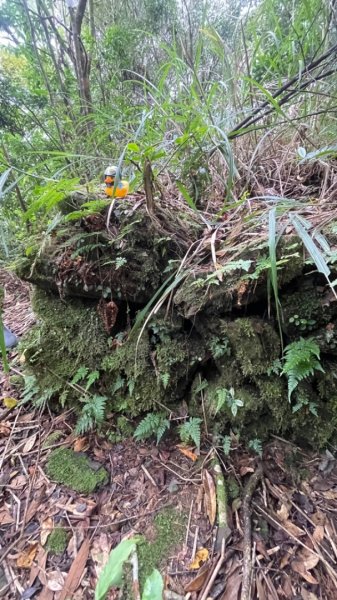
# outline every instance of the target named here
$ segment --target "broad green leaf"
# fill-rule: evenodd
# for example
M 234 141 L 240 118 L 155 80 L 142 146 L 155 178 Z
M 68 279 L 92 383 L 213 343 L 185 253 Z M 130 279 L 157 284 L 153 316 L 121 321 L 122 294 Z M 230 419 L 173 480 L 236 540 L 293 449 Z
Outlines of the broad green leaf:
M 120 587 L 122 583 L 123 573 L 123 565 L 130 555 L 136 548 L 136 538 L 131 538 L 122 541 L 110 554 L 108 561 L 99 578 L 95 591 L 95 600 L 105 600 L 108 592 L 111 587 Z
M 144 586 L 144 590 L 142 596 L 142 600 L 162 600 L 163 596 L 164 585 L 162 576 L 158 570 L 154 569 L 151 574 L 146 580 Z

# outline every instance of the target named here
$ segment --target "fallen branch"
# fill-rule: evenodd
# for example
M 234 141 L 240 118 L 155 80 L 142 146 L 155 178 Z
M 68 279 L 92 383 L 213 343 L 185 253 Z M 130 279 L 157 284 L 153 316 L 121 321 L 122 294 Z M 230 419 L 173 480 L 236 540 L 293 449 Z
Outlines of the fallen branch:
M 251 532 L 251 511 L 250 507 L 252 496 L 259 481 L 262 476 L 262 465 L 259 465 L 255 472 L 251 476 L 245 488 L 244 493 L 242 509 L 243 515 L 244 546 L 243 557 L 243 569 L 241 593 L 241 600 L 250 600 L 251 583 L 252 561 Z

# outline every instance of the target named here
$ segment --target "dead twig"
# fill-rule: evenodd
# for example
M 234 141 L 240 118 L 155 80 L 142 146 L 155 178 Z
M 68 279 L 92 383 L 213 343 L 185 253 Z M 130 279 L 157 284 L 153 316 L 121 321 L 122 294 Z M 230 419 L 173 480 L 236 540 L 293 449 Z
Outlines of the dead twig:
M 212 574 L 207 585 L 199 599 L 200 600 L 206 600 L 214 582 L 221 568 L 225 558 L 225 541 L 223 538 L 222 542 L 221 553 L 218 561 L 216 564 Z
M 242 510 L 243 514 L 244 547 L 243 556 L 243 569 L 241 593 L 241 600 L 250 600 L 251 594 L 251 583 L 252 561 L 251 532 L 251 508 L 250 508 L 252 496 L 258 483 L 262 476 L 263 471 L 261 463 L 260 464 L 247 483 L 244 493 Z

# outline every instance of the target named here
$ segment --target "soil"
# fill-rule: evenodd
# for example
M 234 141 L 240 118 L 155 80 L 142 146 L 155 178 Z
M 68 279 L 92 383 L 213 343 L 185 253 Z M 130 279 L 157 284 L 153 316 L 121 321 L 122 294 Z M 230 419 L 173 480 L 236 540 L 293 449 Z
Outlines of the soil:
M 1 543 L 0 596 L 11 600 L 33 598 L 48 600 L 93 598 L 98 576 L 111 550 L 126 536 L 141 534 L 152 545 L 157 540 L 156 516 L 174 512 L 184 528 L 183 535 L 172 536 L 171 544 L 163 543 L 164 556 L 158 556 L 158 567 L 164 577 L 166 598 L 198 600 L 209 598 L 216 600 L 235 600 L 241 598 L 241 584 L 246 565 L 243 558 L 248 549 L 252 557 L 251 600 L 332 600 L 337 597 L 337 521 L 337 464 L 333 447 L 316 455 L 273 435 L 264 446 L 261 457 L 248 452 L 232 434 L 232 449 L 228 457 L 204 437 L 199 457 L 195 448 L 183 448 L 173 436 L 167 437 L 157 446 L 152 442 L 137 443 L 131 438 L 114 443 L 96 433 L 78 437 L 74 431 L 76 418 L 73 409 L 63 410 L 48 406 L 35 408 L 29 403 L 9 408 L 2 402 L 0 410 L 1 481 L 0 494 L 0 537 Z M 108 473 L 108 482 L 90 495 L 80 494 L 48 477 L 47 461 L 55 448 L 67 448 L 87 456 L 95 468 L 104 467 Z M 1 270 L 0 280 L 6 289 L 4 322 L 19 336 L 34 323 L 29 297 L 29 287 Z M 217 521 L 211 509 L 216 501 L 215 488 L 204 482 L 214 479 L 212 460 L 214 453 L 218 454 L 227 488 L 228 534 L 222 552 L 217 539 Z M 7 376 L 0 372 L 2 400 L 10 397 L 20 400 L 20 387 Z M 48 541 L 52 532 L 66 531 L 66 547 L 55 553 Z M 250 504 L 247 500 L 247 485 L 260 464 L 263 470 Z M 24 369 L 15 351 L 11 356 L 14 375 Z M 111 590 L 110 599 L 127 598 L 128 591 Z M 195 570 L 190 567 L 199 549 L 204 549 L 203 559 L 197 560 Z M 247 537 L 246 526 L 247 520 L 252 524 L 252 536 Z M 205 593 L 207 582 L 211 582 L 210 589 Z

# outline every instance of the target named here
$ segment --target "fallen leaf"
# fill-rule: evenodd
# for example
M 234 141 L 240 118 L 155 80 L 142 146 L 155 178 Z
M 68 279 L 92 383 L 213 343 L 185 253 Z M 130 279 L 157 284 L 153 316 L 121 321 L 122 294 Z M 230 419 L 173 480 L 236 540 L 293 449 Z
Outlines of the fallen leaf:
M 282 503 L 280 509 L 276 511 L 276 513 L 279 519 L 283 522 L 287 520 L 289 516 L 289 508 L 286 504 Z
M 58 592 L 62 591 L 64 587 L 64 583 L 65 583 L 63 574 L 59 570 L 55 570 L 47 573 L 47 588 L 50 590 L 54 592 Z
M 38 544 L 39 543 L 35 542 L 31 544 L 21 553 L 20 553 L 17 559 L 16 563 L 19 568 L 24 568 L 26 569 L 31 568 L 32 564 L 37 552 L 38 548 Z
M 20 489 L 26 486 L 27 480 L 26 482 L 26 477 L 23 475 L 18 475 L 12 479 L 8 487 L 15 490 L 16 489 Z
M 208 550 L 205 548 L 200 548 L 197 552 L 193 561 L 190 563 L 189 568 L 191 570 L 199 569 L 203 564 L 204 563 L 208 560 L 209 554 Z
M 86 450 L 89 446 L 88 439 L 85 437 L 80 437 L 82 438 L 77 438 L 74 443 L 74 451 L 76 452 L 80 452 Z
M 29 581 L 29 585 L 32 586 L 37 577 L 38 577 L 41 582 L 43 586 L 47 585 L 46 568 L 46 564 L 48 553 L 40 544 L 38 548 L 37 554 L 35 558 L 31 569 Z
M 14 522 L 14 520 L 7 509 L 6 508 L 2 508 L 0 511 L 0 526 L 10 524 Z
M 242 466 L 240 469 L 240 475 L 243 476 L 244 476 L 249 473 L 253 473 L 255 469 L 253 467 L 247 466 Z
M 49 536 L 52 531 L 53 527 L 53 518 L 49 517 L 42 521 L 41 527 L 40 542 L 43 547 L 46 543 Z
M 324 526 L 322 525 L 317 525 L 313 533 L 313 538 L 317 543 L 321 543 L 324 538 Z
M 319 583 L 313 576 L 310 572 L 319 562 L 319 556 L 309 551 L 309 549 L 303 548 L 298 552 L 296 558 L 291 562 L 291 566 L 293 570 L 303 577 L 308 583 L 314 584 L 314 585 Z
M 9 423 L 7 422 L 3 422 L 5 423 L 0 423 L 0 434 L 4 436 L 8 436 L 10 434 L 11 428 Z
M 68 574 L 64 583 L 64 586 L 58 600 L 65 600 L 69 597 L 71 598 L 73 593 L 75 592 L 80 582 L 87 560 L 89 554 L 90 542 L 89 538 L 86 538 L 82 544 L 78 553 L 72 564 Z
M 203 586 L 210 571 L 211 565 L 209 564 L 204 564 L 200 569 L 198 573 L 195 578 L 193 578 L 192 582 L 191 580 L 185 588 L 185 593 L 192 592 L 196 592 L 200 590 Z
M 337 491 L 330 490 L 326 490 L 328 491 L 322 492 L 323 497 L 329 500 L 333 500 L 337 499 Z
M 35 444 L 37 436 L 37 434 L 35 434 L 30 437 L 27 440 L 22 450 L 22 453 L 25 454 L 31 451 Z
M 17 406 L 18 402 L 15 398 L 10 397 L 7 397 L 3 398 L 3 403 L 6 408 L 9 409 L 15 408 Z
M 37 600 L 53 600 L 54 596 L 54 593 L 45 586 L 38 597 Z
M 301 588 L 301 595 L 303 600 L 318 600 L 318 598 L 313 592 L 309 591 L 302 587 Z
M 181 453 L 190 459 L 195 462 L 198 458 L 198 456 L 189 448 L 182 445 L 178 445 L 176 446 Z
M 214 481 L 210 473 L 204 468 L 202 475 L 202 479 L 205 495 L 204 497 L 205 501 L 205 506 L 206 512 L 210 522 L 211 526 L 213 526 L 215 522 L 217 502 L 216 497 L 216 493 Z
M 97 577 L 99 576 L 101 572 L 108 560 L 111 548 L 108 535 L 105 533 L 101 533 L 99 536 L 94 538 L 90 552 L 91 557 L 95 565 L 95 569 Z
M 237 600 L 239 596 L 239 590 L 241 586 L 242 578 L 241 567 L 237 567 L 231 572 L 227 578 L 226 583 L 226 587 L 224 593 L 219 600 Z

